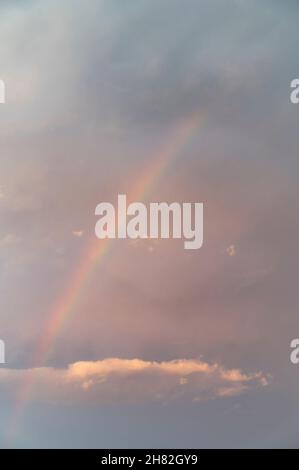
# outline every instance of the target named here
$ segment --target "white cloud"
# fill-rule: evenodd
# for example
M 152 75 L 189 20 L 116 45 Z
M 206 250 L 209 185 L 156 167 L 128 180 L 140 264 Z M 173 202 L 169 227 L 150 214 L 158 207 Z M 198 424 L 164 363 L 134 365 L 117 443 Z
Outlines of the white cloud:
M 156 401 L 160 402 L 177 401 L 198 401 L 238 395 L 255 388 L 262 388 L 268 385 L 268 376 L 260 372 L 247 374 L 240 370 L 226 369 L 218 363 L 210 364 L 201 360 L 188 360 L 184 359 L 164 362 L 146 361 L 139 359 L 126 359 L 111 358 L 103 360 L 79 362 L 71 364 L 65 369 L 58 369 L 45 367 L 25 370 L 0 369 L 0 382 L 2 390 L 17 390 L 25 384 L 32 383 L 35 399 L 46 401 L 63 401 L 74 402 L 83 401 L 101 403 L 138 403 Z

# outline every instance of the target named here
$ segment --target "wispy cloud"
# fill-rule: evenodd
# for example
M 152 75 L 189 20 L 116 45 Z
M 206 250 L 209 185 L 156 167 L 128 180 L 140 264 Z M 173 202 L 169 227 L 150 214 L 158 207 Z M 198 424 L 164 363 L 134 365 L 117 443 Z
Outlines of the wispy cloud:
M 84 232 L 83 230 L 75 230 L 72 232 L 73 236 L 80 238 L 83 236 Z

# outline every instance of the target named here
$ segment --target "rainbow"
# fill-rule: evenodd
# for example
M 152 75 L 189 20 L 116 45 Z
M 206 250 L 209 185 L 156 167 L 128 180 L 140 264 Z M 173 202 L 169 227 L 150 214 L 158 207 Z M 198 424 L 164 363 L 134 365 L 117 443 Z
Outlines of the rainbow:
M 54 346 L 57 339 L 76 310 L 76 308 L 85 292 L 94 273 L 99 265 L 107 255 L 111 249 L 113 243 L 113 239 L 105 239 L 100 241 L 95 238 L 89 245 L 62 296 L 52 310 L 46 321 L 38 346 L 34 354 L 33 361 L 34 367 L 38 364 L 45 364 Z M 197 113 L 176 127 L 171 137 L 153 159 L 127 197 L 128 201 L 142 201 L 161 177 L 169 165 L 179 156 L 180 152 L 197 130 L 201 121 L 201 117 Z M 34 391 L 34 381 L 33 374 L 28 374 L 28 378 L 24 381 L 17 398 L 16 405 L 9 434 L 11 438 L 16 435 L 17 427 L 19 422 L 28 402 L 32 399 Z

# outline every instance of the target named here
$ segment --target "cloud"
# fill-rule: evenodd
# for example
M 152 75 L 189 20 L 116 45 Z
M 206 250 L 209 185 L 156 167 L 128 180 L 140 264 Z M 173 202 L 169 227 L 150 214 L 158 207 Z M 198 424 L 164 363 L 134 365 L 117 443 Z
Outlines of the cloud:
M 231 257 L 235 256 L 236 254 L 236 250 L 234 245 L 230 245 L 226 250 L 227 254 Z
M 83 236 L 84 232 L 83 230 L 76 230 L 72 232 L 73 236 L 80 238 Z
M 13 234 L 8 234 L 1 238 L 0 239 L 0 248 L 10 246 L 8 245 L 13 245 L 18 243 L 21 241 L 20 238 Z
M 46 367 L 23 370 L 7 369 L 0 369 L 0 379 L 1 389 L 9 391 L 18 389 L 29 382 L 34 384 L 34 398 L 41 401 L 84 402 L 103 404 L 161 402 L 165 403 L 172 401 L 194 402 L 230 396 L 235 396 L 255 388 L 262 388 L 268 385 L 269 377 L 261 372 L 247 374 L 237 369 L 227 369 L 217 363 L 210 364 L 201 360 L 190 360 L 184 359 L 160 362 L 131 359 L 108 358 L 103 360 L 78 362 L 71 364 L 66 369 L 61 369 Z

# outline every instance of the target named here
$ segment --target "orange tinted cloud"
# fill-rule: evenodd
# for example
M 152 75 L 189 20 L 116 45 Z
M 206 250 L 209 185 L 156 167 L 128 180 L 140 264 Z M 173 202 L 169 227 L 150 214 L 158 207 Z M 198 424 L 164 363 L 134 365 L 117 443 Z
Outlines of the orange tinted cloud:
M 154 401 L 166 402 L 170 400 L 185 401 L 198 401 L 241 394 L 252 389 L 265 387 L 268 383 L 268 376 L 260 372 L 248 374 L 240 370 L 227 369 L 218 363 L 210 364 L 201 360 L 190 360 L 184 359 L 160 362 L 137 359 L 129 359 L 109 358 L 104 360 L 94 361 L 84 361 L 71 364 L 66 369 L 58 369 L 49 367 L 20 370 L 4 369 L 0 370 L 0 382 L 4 389 L 17 388 L 25 381 L 34 379 L 35 386 L 34 395 L 36 399 L 43 401 L 70 401 L 76 403 L 80 401 L 103 403 L 138 403 Z

